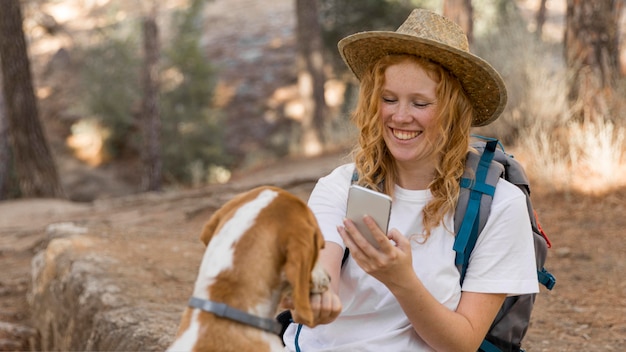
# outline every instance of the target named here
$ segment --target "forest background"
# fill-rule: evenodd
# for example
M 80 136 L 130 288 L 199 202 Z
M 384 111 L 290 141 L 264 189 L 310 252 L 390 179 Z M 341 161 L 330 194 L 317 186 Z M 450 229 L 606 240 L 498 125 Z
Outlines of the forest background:
M 307 157 L 350 148 L 355 138 L 348 118 L 358 86 L 337 55 L 336 44 L 341 37 L 359 30 L 394 30 L 412 8 L 423 7 L 445 13 L 463 26 L 469 34 L 472 51 L 486 58 L 505 78 L 510 100 L 500 120 L 475 132 L 501 139 L 521 159 L 529 159 L 529 171 L 559 190 L 573 188 L 596 192 L 622 186 L 624 179 L 624 109 L 622 1 L 563 1 L 445 0 L 296 1 L 291 16 L 283 14 L 251 22 L 239 14 L 246 9 L 226 9 L 226 13 L 211 13 L 211 1 L 198 0 L 154 2 L 21 0 L 22 13 L 2 10 L 2 56 L 4 98 L 0 103 L 0 199 L 27 197 L 66 197 L 78 201 L 90 201 L 99 197 L 225 182 L 234 174 L 287 157 Z M 241 17 L 240 35 L 219 28 L 220 18 Z M 18 11 L 19 0 L 6 0 Z
M 31 264 L 56 234 L 49 229 L 72 222 L 99 244 L 87 257 L 119 258 L 120 267 L 112 279 L 122 292 L 156 300 L 161 308 L 177 316 L 191 287 L 201 249 L 196 236 L 207 217 L 236 190 L 263 183 L 282 185 L 306 199 L 316 179 L 344 160 L 356 138 L 348 117 L 356 94 L 356 83 L 339 59 L 335 44 L 340 37 L 359 30 L 395 29 L 416 5 L 454 17 L 470 33 L 471 50 L 490 61 L 503 76 L 509 91 L 509 104 L 499 121 L 474 132 L 498 138 L 526 166 L 533 187 L 532 200 L 554 247 L 549 253 L 548 268 L 558 277 L 555 290 L 539 295 L 525 346 L 529 351 L 622 350 L 626 342 L 625 219 L 626 205 L 624 98 L 623 1 L 529 0 L 448 0 L 442 1 L 376 0 L 269 0 L 176 0 L 135 2 L 118 0 L 0 0 L 0 55 L 3 93 L 0 102 L 0 350 L 35 350 L 53 327 L 55 315 L 35 310 L 25 299 L 33 288 Z M 172 337 L 177 317 L 164 321 L 163 339 Z M 48 304 L 46 309 L 76 309 L 78 315 L 86 313 L 71 304 Z M 100 265 L 85 277 L 100 280 Z M 133 314 L 124 317 L 142 319 L 137 306 L 131 306 Z M 76 326 L 86 330 L 94 321 L 86 320 Z M 66 331 L 63 338 L 82 335 Z M 115 336 L 111 329 L 101 336 Z M 119 280 L 129 275 L 128 285 Z M 48 327 L 44 317 L 53 317 Z

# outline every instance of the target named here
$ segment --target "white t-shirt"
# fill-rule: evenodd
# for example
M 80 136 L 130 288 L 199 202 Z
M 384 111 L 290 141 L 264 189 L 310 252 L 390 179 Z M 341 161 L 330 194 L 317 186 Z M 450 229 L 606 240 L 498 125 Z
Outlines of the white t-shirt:
M 473 251 L 462 289 L 459 282 L 460 275 L 455 263 L 455 253 L 452 248 L 456 236 L 446 229 L 454 230 L 454 221 L 452 213 L 444 218 L 446 227 L 442 226 L 433 229 L 427 241 L 423 245 L 411 240 L 414 271 L 424 285 L 435 298 L 450 310 L 455 310 L 460 300 L 461 290 L 466 291 L 515 295 L 539 292 L 533 242 L 525 197 L 517 187 L 501 179 L 497 185 L 490 215 Z M 295 351 L 296 334 L 301 351 L 432 351 L 415 332 L 396 299 L 384 285 L 365 273 L 350 256 L 342 268 L 339 290 L 343 311 L 334 322 L 311 329 L 303 325 L 298 332 L 298 324 L 291 324 L 285 333 L 284 338 L 287 350 Z M 329 175 L 320 179 L 310 197 L 309 205 L 316 216 L 326 241 L 335 242 L 346 248 L 336 229 L 345 216 L 348 192 L 355 164 L 347 164 L 337 168 Z M 432 197 L 429 190 L 408 190 L 395 186 L 389 229 L 395 228 L 408 237 L 422 232 L 422 209 Z

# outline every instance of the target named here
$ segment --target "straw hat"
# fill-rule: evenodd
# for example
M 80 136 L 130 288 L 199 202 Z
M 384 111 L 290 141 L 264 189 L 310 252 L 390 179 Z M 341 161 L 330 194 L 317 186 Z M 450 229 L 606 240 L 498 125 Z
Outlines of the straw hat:
M 483 59 L 470 53 L 466 35 L 459 26 L 446 18 L 430 11 L 419 9 L 415 9 L 401 26 L 395 32 L 385 31 L 372 31 L 353 34 L 339 41 L 338 46 L 342 58 L 359 80 L 369 67 L 381 57 L 392 54 L 408 54 L 426 58 L 440 64 L 453 74 L 460 82 L 466 94 L 474 107 L 474 120 L 471 126 L 482 126 L 490 123 L 497 119 L 505 107 L 507 99 L 506 87 L 501 77 L 495 69 Z

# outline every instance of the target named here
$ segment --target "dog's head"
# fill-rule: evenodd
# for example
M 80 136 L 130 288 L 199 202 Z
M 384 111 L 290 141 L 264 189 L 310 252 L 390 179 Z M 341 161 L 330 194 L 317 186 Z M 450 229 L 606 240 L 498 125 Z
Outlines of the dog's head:
M 262 209 L 257 208 L 258 212 L 248 231 L 248 241 L 254 241 L 256 245 L 241 246 L 242 250 L 246 246 L 247 256 L 254 256 L 258 259 L 272 257 L 273 265 L 257 262 L 256 267 L 265 270 L 273 270 L 282 271 L 283 275 L 278 276 L 286 279 L 294 306 L 294 319 L 304 324 L 313 325 L 313 315 L 310 305 L 310 296 L 315 282 L 315 288 L 319 293 L 320 287 L 320 276 L 318 271 L 315 280 L 313 277 L 319 253 L 324 245 L 324 240 L 316 220 L 306 203 L 294 195 L 284 190 L 274 187 L 259 187 L 245 193 L 238 195 L 228 202 L 214 214 L 204 228 L 200 236 L 202 241 L 207 245 L 216 234 L 221 232 L 224 224 L 237 216 L 237 212 L 248 204 L 259 201 L 263 205 Z M 326 289 L 328 286 L 328 276 L 324 273 L 321 277 L 326 280 Z M 261 198 L 266 199 L 265 203 L 260 201 Z M 263 275 L 259 275 L 256 279 L 260 279 Z

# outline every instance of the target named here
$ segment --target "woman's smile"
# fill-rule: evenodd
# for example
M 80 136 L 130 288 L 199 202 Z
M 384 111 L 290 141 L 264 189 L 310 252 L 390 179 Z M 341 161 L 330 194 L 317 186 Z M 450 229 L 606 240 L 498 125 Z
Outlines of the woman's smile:
M 392 132 L 392 133 L 397 139 L 402 140 L 404 141 L 413 139 L 419 136 L 422 132 L 420 131 L 413 131 L 403 130 L 392 128 L 390 128 Z

